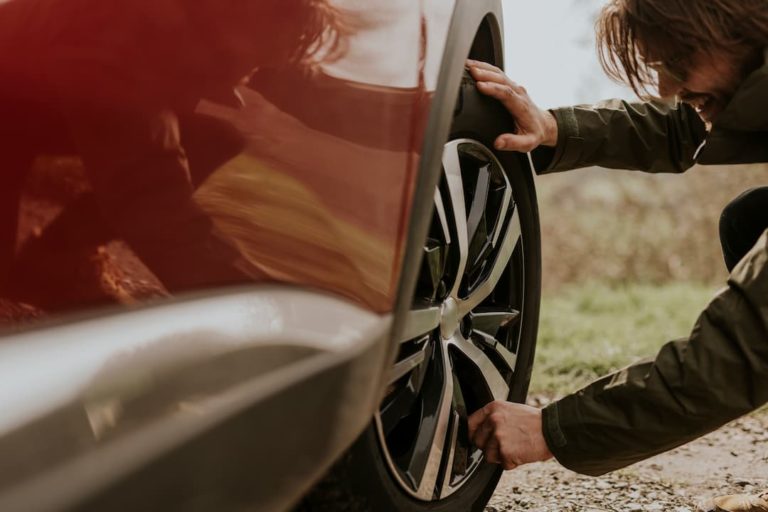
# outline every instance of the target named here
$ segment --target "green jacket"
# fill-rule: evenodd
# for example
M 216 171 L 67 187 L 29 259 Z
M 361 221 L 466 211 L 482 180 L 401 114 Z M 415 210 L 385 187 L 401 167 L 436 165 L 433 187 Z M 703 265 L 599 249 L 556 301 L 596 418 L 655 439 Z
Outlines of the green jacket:
M 689 442 L 768 402 L 768 230 L 730 275 L 727 285 L 704 310 L 688 338 L 667 343 L 653 360 L 641 362 L 598 380 L 583 389 L 546 407 L 543 412 L 544 432 L 550 450 L 561 464 L 582 474 L 601 475 Z M 538 169 L 549 172 L 593 165 L 656 172 L 681 172 L 696 164 L 728 164 L 768 162 L 768 64 L 747 78 L 709 133 L 693 108 L 684 105 L 666 106 L 660 103 L 632 104 L 615 100 L 594 107 L 582 106 L 554 110 L 560 132 L 557 148 L 535 150 L 533 157 Z

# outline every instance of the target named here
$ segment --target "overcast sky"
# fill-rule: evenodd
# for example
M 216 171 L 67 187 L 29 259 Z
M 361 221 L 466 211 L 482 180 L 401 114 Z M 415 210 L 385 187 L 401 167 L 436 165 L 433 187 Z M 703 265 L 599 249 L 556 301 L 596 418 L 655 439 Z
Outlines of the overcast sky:
M 633 98 L 632 92 L 608 79 L 601 70 L 596 55 L 594 36 L 594 18 L 604 0 L 503 0 L 505 22 L 506 71 L 513 79 L 526 87 L 535 101 L 544 108 L 581 103 L 592 103 L 602 99 L 618 97 Z

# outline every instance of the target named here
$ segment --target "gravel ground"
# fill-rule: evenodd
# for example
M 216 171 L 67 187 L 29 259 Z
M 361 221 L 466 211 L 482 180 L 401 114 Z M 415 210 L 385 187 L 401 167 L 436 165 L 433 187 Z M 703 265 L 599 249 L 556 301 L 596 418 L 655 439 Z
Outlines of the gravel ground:
M 529 465 L 504 474 L 486 512 L 525 511 L 576 511 L 583 512 L 602 511 L 641 512 L 650 511 L 693 512 L 697 501 L 704 497 L 723 494 L 756 492 L 768 489 L 768 413 L 764 412 L 743 418 L 703 438 L 675 450 L 603 477 L 594 478 L 582 476 L 564 469 L 553 461 Z

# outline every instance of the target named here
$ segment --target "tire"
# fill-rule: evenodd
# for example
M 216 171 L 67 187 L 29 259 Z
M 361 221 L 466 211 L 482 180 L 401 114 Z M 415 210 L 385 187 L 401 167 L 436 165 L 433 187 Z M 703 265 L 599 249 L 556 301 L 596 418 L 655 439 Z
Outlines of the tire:
M 463 270 L 459 272 L 461 251 L 443 242 L 452 233 L 457 241 L 458 227 L 446 229 L 443 217 L 459 218 L 445 201 L 436 211 L 428 240 L 411 318 L 384 402 L 374 421 L 298 509 L 304 511 L 334 510 L 398 512 L 482 511 L 493 493 L 501 474 L 500 466 L 488 464 L 466 447 L 466 417 L 494 398 L 524 403 L 530 380 L 538 326 L 541 282 L 541 261 L 539 219 L 532 171 L 526 155 L 493 152 L 493 142 L 500 133 L 513 131 L 513 121 L 500 104 L 478 93 L 471 77 L 465 72 L 444 156 L 459 152 L 462 188 L 467 184 L 464 162 L 474 165 L 474 160 L 491 162 L 483 186 L 488 198 L 499 196 L 504 181 L 494 166 L 500 166 L 512 194 L 506 210 L 503 196 L 494 228 L 504 232 L 491 249 L 476 240 L 493 240 L 492 228 L 469 238 Z M 480 253 L 497 263 L 517 217 L 521 234 L 493 291 L 463 319 L 455 331 L 446 296 L 455 288 L 466 305 L 493 273 L 494 264 L 473 265 Z M 434 406 L 437 429 L 445 430 L 446 443 L 434 432 L 420 483 L 394 461 L 401 456 L 407 461 L 409 452 L 398 445 L 399 438 L 417 454 L 430 414 L 426 386 L 444 376 L 438 406 Z M 414 382 L 420 383 L 417 411 L 404 414 L 385 434 L 385 420 L 391 416 L 388 411 L 403 389 L 415 388 Z M 475 225 L 488 224 L 492 207 L 475 208 L 474 197 L 481 197 L 478 176 L 467 212 L 467 233 Z M 444 157 L 444 177 L 436 194 L 458 206 L 448 182 L 457 182 Z M 428 470 L 437 445 L 454 456 L 446 461 L 441 458 L 438 472 Z M 502 317 L 506 319 L 491 339 L 476 326 Z M 434 312 L 436 303 L 441 303 L 438 327 L 425 311 Z M 454 278 L 436 280 L 436 266 Z M 446 340 L 453 331 L 460 344 L 457 349 Z M 497 370 L 507 386 L 502 386 L 497 377 L 486 378 L 483 367 L 490 377 Z M 413 442 L 401 432 L 417 432 Z M 482 222 L 475 224 L 477 211 L 483 211 Z M 399 374 L 423 357 L 415 368 Z M 448 380 L 454 383 L 451 391 L 446 391 Z M 463 371 L 472 378 L 460 380 Z M 503 374 L 504 365 L 513 370 Z M 511 353 L 517 360 L 509 364 Z M 500 338 L 504 346 L 498 349 Z

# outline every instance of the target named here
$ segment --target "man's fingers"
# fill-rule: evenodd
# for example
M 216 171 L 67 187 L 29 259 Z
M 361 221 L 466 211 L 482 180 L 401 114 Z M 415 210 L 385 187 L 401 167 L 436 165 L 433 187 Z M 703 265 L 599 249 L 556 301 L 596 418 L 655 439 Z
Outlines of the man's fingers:
M 479 426 L 476 428 L 475 435 L 471 437 L 473 443 L 478 449 L 484 450 L 487 444 L 492 437 L 494 432 L 494 428 L 491 422 L 486 420 Z
M 503 74 L 503 71 L 495 65 L 485 62 L 468 59 L 466 62 L 467 65 L 470 69 L 475 68 L 494 72 Z
M 519 95 L 527 95 L 527 90 L 522 86 L 511 80 L 501 71 L 496 72 L 477 68 L 471 68 L 470 70 L 475 81 L 480 83 L 485 82 L 496 83 L 510 88 L 514 92 Z
M 502 134 L 494 141 L 494 147 L 498 150 L 508 151 L 527 152 L 531 151 L 540 145 L 540 141 L 536 135 L 532 134 Z
M 470 72 L 475 80 L 478 82 L 489 82 L 498 83 L 504 85 L 509 85 L 513 87 L 513 89 L 521 87 L 520 86 L 511 81 L 503 73 L 480 68 L 470 68 Z
M 525 97 L 518 93 L 512 85 L 487 81 L 477 82 L 477 86 L 480 92 L 496 99 L 503 103 L 514 117 L 519 117 L 524 116 L 528 113 Z
M 517 468 L 518 466 L 517 464 L 510 462 L 502 461 L 502 465 L 505 470 L 512 470 Z
M 481 408 L 471 415 L 468 419 L 468 428 L 469 438 L 473 439 L 474 436 L 477 429 L 482 423 L 487 415 L 487 414 L 484 408 Z
M 492 97 L 500 101 L 505 102 L 516 99 L 516 94 L 513 88 L 508 83 L 500 83 L 493 81 L 478 81 L 477 86 L 482 93 Z
M 499 464 L 502 462 L 499 443 L 494 439 L 490 439 L 483 450 L 483 452 L 487 462 L 495 464 Z

